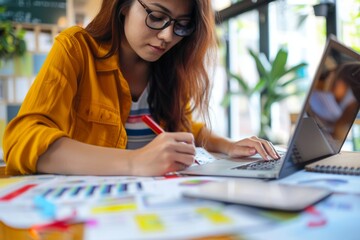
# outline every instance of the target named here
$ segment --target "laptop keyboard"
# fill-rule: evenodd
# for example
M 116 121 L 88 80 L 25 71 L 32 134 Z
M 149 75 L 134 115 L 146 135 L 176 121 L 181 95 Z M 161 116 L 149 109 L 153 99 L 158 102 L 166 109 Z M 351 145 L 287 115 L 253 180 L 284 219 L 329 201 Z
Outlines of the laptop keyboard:
M 277 160 L 261 160 L 256 162 L 244 165 L 239 166 L 232 169 L 245 170 L 269 170 L 273 169 L 278 166 L 280 165 L 281 161 Z
M 245 170 L 243 169 L 250 170 L 270 170 L 280 165 L 282 161 L 278 160 L 261 160 L 247 164 L 243 165 L 233 168 L 234 169 Z M 199 147 L 196 148 L 196 153 L 195 158 L 197 162 L 201 165 L 209 163 L 214 161 L 217 159 L 213 155 L 203 148 Z M 277 151 L 281 158 L 284 154 L 285 155 L 286 151 Z M 197 165 L 195 162 L 193 165 Z
M 234 168 L 232 169 L 245 170 L 270 170 L 275 168 L 280 167 L 282 162 L 281 159 L 286 153 L 286 151 L 282 150 L 277 150 L 278 155 L 279 153 L 280 159 L 274 160 L 262 160 L 247 164 L 243 165 Z

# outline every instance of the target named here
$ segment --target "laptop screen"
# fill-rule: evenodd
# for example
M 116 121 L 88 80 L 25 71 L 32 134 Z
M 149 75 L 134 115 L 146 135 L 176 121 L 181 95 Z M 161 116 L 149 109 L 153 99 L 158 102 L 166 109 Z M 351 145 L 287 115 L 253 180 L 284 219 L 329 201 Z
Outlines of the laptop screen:
M 336 41 L 335 39 L 329 38 L 324 52 L 313 82 L 306 99 L 302 112 L 299 117 L 292 141 L 289 145 L 289 149 L 291 152 L 292 163 L 303 165 L 321 158 L 339 153 L 345 141 L 353 123 L 359 111 L 360 101 L 360 55 Z

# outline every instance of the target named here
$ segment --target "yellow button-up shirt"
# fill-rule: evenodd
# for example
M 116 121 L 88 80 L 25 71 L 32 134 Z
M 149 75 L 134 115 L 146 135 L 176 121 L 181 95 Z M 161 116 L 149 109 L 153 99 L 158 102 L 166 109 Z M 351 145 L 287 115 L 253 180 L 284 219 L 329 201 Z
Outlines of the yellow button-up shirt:
M 132 100 L 129 87 L 118 66 L 118 56 L 114 55 L 109 58 L 101 60 L 93 56 L 103 56 L 109 51 L 109 46 L 97 42 L 83 29 L 79 27 L 71 27 L 58 35 L 48 56 L 22 104 L 18 114 L 8 125 L 5 131 L 3 144 L 4 156 L 6 163 L 6 173 L 10 175 L 36 173 L 36 166 L 39 156 L 47 150 L 50 144 L 61 137 L 68 137 L 86 143 L 100 146 L 126 149 L 127 139 L 127 134 L 124 126 L 129 114 Z M 203 125 L 202 123 L 192 122 L 192 129 L 195 139 Z

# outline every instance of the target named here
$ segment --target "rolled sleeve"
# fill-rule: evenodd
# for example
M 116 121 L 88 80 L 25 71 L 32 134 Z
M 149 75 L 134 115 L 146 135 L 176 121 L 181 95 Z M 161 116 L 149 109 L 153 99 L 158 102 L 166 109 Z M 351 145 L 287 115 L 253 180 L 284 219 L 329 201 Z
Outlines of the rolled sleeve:
M 3 144 L 4 152 L 4 159 L 6 162 L 6 173 L 10 175 L 23 174 L 31 174 L 36 172 L 37 161 L 40 155 L 44 153 L 51 144 L 60 137 L 67 136 L 71 129 L 71 111 L 77 87 L 77 80 L 81 71 L 79 62 L 81 58 L 77 44 L 65 35 L 60 35 L 55 42 L 42 68 L 30 89 L 20 109 L 18 114 L 8 125 L 5 131 Z

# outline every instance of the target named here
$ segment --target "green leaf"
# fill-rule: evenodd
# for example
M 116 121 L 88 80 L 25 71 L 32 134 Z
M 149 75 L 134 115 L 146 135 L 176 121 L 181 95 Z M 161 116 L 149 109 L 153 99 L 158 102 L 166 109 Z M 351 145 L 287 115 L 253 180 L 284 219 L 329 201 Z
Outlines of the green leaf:
M 23 29 L 21 29 L 17 31 L 16 35 L 18 39 L 23 40 L 25 37 L 26 31 Z
M 300 63 L 292 67 L 291 67 L 284 72 L 284 75 L 288 74 L 293 72 L 296 73 L 303 68 L 307 67 L 308 65 L 308 64 L 303 62 L 301 63 Z
M 11 21 L 5 18 L 4 14 L 0 14 L 0 46 L 1 44 L 0 51 L 0 60 L 6 60 L 11 58 L 15 56 L 19 56 L 23 55 L 26 51 L 26 43 L 24 40 L 26 31 L 22 30 L 16 31 L 15 30 Z M 2 6 L 0 6 L 0 13 L 4 13 L 6 11 L 6 7 Z
M 257 92 L 261 92 L 265 89 L 266 85 L 266 80 L 265 80 L 262 78 L 260 78 L 260 80 L 258 82 L 252 90 L 250 95 L 251 95 Z
M 284 48 L 280 48 L 276 55 L 276 56 L 273 62 L 272 63 L 272 67 L 270 75 L 273 82 L 277 81 L 280 77 L 284 75 L 285 71 L 286 61 L 287 63 L 288 54 L 287 50 Z
M 230 91 L 226 93 L 221 102 L 220 105 L 224 107 L 228 107 L 230 105 L 231 99 L 234 96 L 240 96 L 245 95 L 240 92 L 234 92 Z
M 230 73 L 228 73 L 231 78 L 236 80 L 242 90 L 243 90 L 244 94 L 246 94 L 246 96 L 249 92 L 250 87 L 246 81 L 240 76 L 229 72 Z
M 262 78 L 263 77 L 267 79 L 270 79 L 269 73 L 271 70 L 271 64 L 263 53 L 259 53 L 258 56 L 253 50 L 249 49 L 248 50 L 250 54 L 253 58 L 256 64 L 257 69 L 260 76 L 258 77 Z
M 231 95 L 230 93 L 226 93 L 223 99 L 222 100 L 220 105 L 224 107 L 228 107 L 230 105 Z
M 288 80 L 279 84 L 278 86 L 281 87 L 285 87 L 289 85 L 294 83 L 295 85 L 296 83 L 297 82 L 302 80 L 304 79 L 300 78 L 296 75 L 294 76 Z

